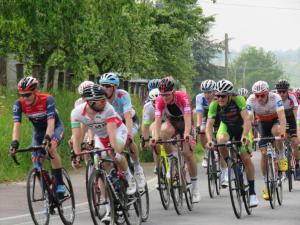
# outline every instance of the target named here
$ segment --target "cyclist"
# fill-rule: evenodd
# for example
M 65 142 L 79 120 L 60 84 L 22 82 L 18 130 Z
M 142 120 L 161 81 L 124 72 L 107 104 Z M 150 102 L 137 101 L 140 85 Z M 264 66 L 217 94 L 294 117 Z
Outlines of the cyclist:
M 283 103 L 281 97 L 277 94 L 269 91 L 269 86 L 267 82 L 263 81 L 258 81 L 252 85 L 252 93 L 247 100 L 247 108 L 250 115 L 252 122 L 254 113 L 258 122 L 258 128 L 260 136 L 261 137 L 280 136 L 284 137 L 285 134 L 286 122 Z M 263 198 L 268 201 L 269 197 L 267 187 L 267 173 L 266 168 L 267 164 L 266 148 L 267 142 L 263 140 L 259 142 L 259 147 L 261 151 L 261 170 L 264 177 L 265 183 L 265 187 L 263 190 Z M 287 171 L 287 161 L 283 150 L 283 146 L 282 141 L 276 141 L 278 150 L 279 150 L 280 168 L 281 171 Z
M 123 124 L 121 119 L 112 106 L 107 101 L 105 89 L 96 83 L 94 85 L 84 88 L 82 96 L 86 102 L 77 106 L 72 111 L 71 116 L 72 136 L 74 137 L 73 150 L 74 148 L 75 157 L 72 158 L 72 166 L 77 167 L 80 162 L 80 157 L 75 154 L 81 153 L 82 133 L 81 124 L 91 130 L 94 135 L 95 148 L 101 148 L 99 149 L 107 148 L 109 143 L 115 151 L 115 155 L 114 157 L 118 166 L 124 173 L 125 177 L 128 182 L 128 186 L 125 194 L 131 195 L 135 193 L 136 189 L 136 184 L 133 176 L 130 171 L 125 158 L 122 154 L 122 151 L 126 142 L 128 132 L 126 126 Z M 109 206 L 105 216 L 102 220 L 102 222 L 106 221 L 110 221 L 109 212 Z M 103 153 L 100 155 L 104 158 L 107 157 L 111 157 L 109 153 Z
M 240 156 L 245 166 L 246 170 L 246 174 L 249 185 L 250 203 L 250 207 L 256 207 L 258 204 L 258 200 L 255 191 L 255 170 L 254 165 L 251 159 L 251 155 L 250 150 L 247 150 L 246 146 L 249 141 L 248 137 L 251 126 L 251 121 L 248 114 L 246 107 L 246 102 L 243 96 L 234 96 L 232 92 L 233 88 L 233 84 L 227 80 L 221 80 L 217 82 L 216 91 L 216 96 L 217 100 L 215 100 L 210 104 L 209 108 L 207 125 L 206 129 L 207 141 L 207 148 L 213 148 L 213 142 L 212 137 L 213 126 L 215 119 L 218 113 L 221 122 L 217 134 L 217 144 L 225 144 L 229 140 L 235 139 L 236 140 L 241 140 L 244 146 L 239 146 Z M 228 150 L 225 148 L 220 148 L 220 152 L 226 162 L 228 159 Z
M 119 79 L 117 74 L 112 72 L 103 74 L 99 79 L 99 82 L 106 90 L 108 100 L 115 110 L 121 117 L 128 130 L 128 136 L 129 144 L 128 144 L 130 151 L 131 157 L 133 160 L 135 175 L 138 185 L 139 189 L 143 189 L 146 183 L 144 174 L 143 169 L 140 164 L 139 159 L 138 147 L 134 141 L 134 135 L 138 132 L 139 126 L 139 122 L 136 114 L 131 103 L 131 99 L 129 94 L 126 90 L 118 89 L 119 83 Z
M 62 141 L 64 133 L 64 128 L 59 118 L 55 105 L 55 100 L 51 95 L 39 93 L 37 88 L 38 86 L 38 80 L 33 77 L 29 76 L 21 79 L 18 84 L 18 92 L 21 97 L 14 103 L 13 110 L 13 120 L 14 122 L 12 136 L 12 140 L 10 148 L 10 154 L 14 155 L 19 147 L 19 141 L 21 137 L 21 132 L 22 112 L 26 115 L 33 125 L 32 146 L 45 145 L 45 150 L 49 152 L 53 158 L 51 159 L 52 173 L 56 179 L 57 185 L 56 191 L 59 198 L 63 198 L 65 188 L 62 176 L 62 166 L 61 159 L 57 151 L 58 146 Z M 40 153 L 32 153 L 32 157 L 35 157 L 35 155 Z
M 194 137 L 191 135 L 192 131 L 192 114 L 190 102 L 190 99 L 187 93 L 182 91 L 175 91 L 175 80 L 171 77 L 166 77 L 161 80 L 159 88 L 160 96 L 156 99 L 155 112 L 155 136 L 153 140 L 154 144 L 160 139 L 166 140 L 171 138 L 178 134 L 182 135 L 185 139 L 189 139 L 190 143 L 186 142 L 183 143 L 183 149 L 182 154 L 184 158 L 187 163 L 189 173 L 191 178 L 192 188 L 192 197 L 194 203 L 199 202 L 200 200 L 199 184 L 197 174 L 197 165 L 194 157 L 192 148 L 190 144 L 194 144 Z M 163 144 L 166 151 L 169 163 L 173 155 L 173 146 L 169 144 Z M 163 112 L 166 116 L 166 122 L 162 122 Z M 169 171 L 167 176 L 170 176 Z
M 142 134 L 142 138 L 146 141 L 144 141 L 146 145 L 141 147 L 149 147 L 149 136 L 155 137 L 154 136 L 154 130 L 155 110 L 155 102 L 157 98 L 159 95 L 159 90 L 160 89 L 157 88 L 153 89 L 149 92 L 148 97 L 149 101 L 144 105 L 143 112 Z M 157 157 L 155 153 L 156 152 L 153 152 L 153 156 L 155 164 L 154 173 L 157 173 L 156 169 Z
M 240 88 L 238 91 L 238 95 L 242 96 L 246 99 L 247 99 L 249 95 L 249 91 L 245 88 Z
M 286 130 L 289 135 L 290 135 L 291 139 L 291 145 L 296 161 L 296 171 L 295 178 L 296 180 L 300 180 L 300 170 L 299 165 L 300 155 L 298 149 L 298 145 L 299 143 L 297 137 L 297 126 L 296 121 L 297 117 L 298 103 L 297 99 L 294 93 L 288 91 L 290 86 L 289 82 L 286 80 L 279 80 L 276 84 L 277 93 L 281 96 L 283 103 L 285 114 L 287 124 L 287 128 Z

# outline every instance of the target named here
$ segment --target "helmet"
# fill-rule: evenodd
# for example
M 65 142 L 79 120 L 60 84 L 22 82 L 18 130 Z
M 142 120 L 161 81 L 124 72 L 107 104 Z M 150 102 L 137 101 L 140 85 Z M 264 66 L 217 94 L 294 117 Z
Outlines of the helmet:
M 231 93 L 233 89 L 233 85 L 231 81 L 227 80 L 223 80 L 225 79 L 218 81 L 216 85 L 216 88 L 217 92 L 222 93 L 227 93 L 225 94 Z
M 245 96 L 243 97 L 248 97 L 249 95 L 249 91 L 245 88 L 240 88 L 238 91 L 238 95 Z
M 148 91 L 151 91 L 153 89 L 158 88 L 161 80 L 159 79 L 153 79 L 149 81 L 148 84 Z
M 283 79 L 281 80 L 279 80 L 276 85 L 276 89 L 279 90 L 288 90 L 290 85 L 288 81 Z
M 201 87 L 201 91 L 205 92 L 208 91 L 212 91 L 216 89 L 216 82 L 212 80 L 204 80 L 201 84 L 200 89 Z
M 102 75 L 101 76 L 99 80 L 99 84 L 106 83 L 106 84 L 110 84 L 114 85 L 119 86 L 119 79 L 118 74 L 113 72 L 108 72 L 110 73 L 106 73 Z
M 94 82 L 90 81 L 83 81 L 78 87 L 78 92 L 81 96 L 83 93 L 84 88 L 90 86 L 94 84 Z
M 156 99 L 159 95 L 159 89 L 158 88 L 154 88 L 156 89 L 152 89 L 149 93 L 148 96 L 150 101 L 155 101 Z
M 252 87 L 252 91 L 254 94 L 258 93 L 262 93 L 268 91 L 269 91 L 269 86 L 267 82 L 263 81 L 258 81 L 254 83 Z
M 173 91 L 175 87 L 175 82 L 173 78 L 174 77 L 169 76 L 164 78 L 163 78 L 160 83 L 159 87 L 159 91 L 162 93 L 166 92 Z
M 32 91 L 37 88 L 38 82 L 39 81 L 35 78 L 30 76 L 26 77 L 25 77 L 20 80 L 18 84 L 18 91 Z
M 96 84 L 94 84 L 92 85 L 86 86 L 83 90 L 83 92 L 82 97 L 87 101 L 95 101 L 106 98 L 107 96 L 105 89 L 105 88 L 100 85 Z

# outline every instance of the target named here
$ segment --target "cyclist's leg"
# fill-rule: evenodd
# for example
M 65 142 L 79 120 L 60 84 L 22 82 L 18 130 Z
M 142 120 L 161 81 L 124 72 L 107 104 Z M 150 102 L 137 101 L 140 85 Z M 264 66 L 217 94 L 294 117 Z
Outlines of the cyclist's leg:
M 296 163 L 295 168 L 296 169 L 295 174 L 295 178 L 296 180 L 300 180 L 300 170 L 299 165 L 300 155 L 298 149 L 298 145 L 299 143 L 297 137 L 297 128 L 296 121 L 294 117 L 290 118 L 287 118 L 287 123 L 289 124 L 289 128 L 287 131 L 287 132 L 291 138 L 290 143 L 291 141 L 291 146 Z
M 284 147 L 283 142 L 282 140 L 277 140 L 279 141 L 275 141 L 275 145 L 277 150 L 278 150 L 278 158 L 280 161 L 280 170 L 283 171 L 287 171 L 288 168 L 286 156 L 284 151 Z M 278 123 L 276 121 L 273 126 L 271 131 L 274 136 L 279 136 L 280 134 L 280 127 Z
M 201 131 L 200 138 L 201 144 L 205 154 L 203 158 L 202 165 L 203 167 L 207 167 L 208 151 L 205 147 L 207 142 L 206 136 L 205 133 L 206 124 L 206 120 L 203 120 L 200 128 L 200 133 Z
M 176 131 L 172 124 L 168 120 L 162 124 L 161 129 L 161 136 L 162 140 L 166 140 L 172 138 L 176 133 Z M 172 144 L 168 144 L 166 142 L 163 146 L 166 152 L 168 160 L 169 165 L 171 165 L 171 158 L 173 157 L 174 147 Z M 168 175 L 169 177 L 169 172 Z
M 154 171 L 154 173 L 157 173 L 157 167 L 156 169 L 157 165 L 157 161 L 159 158 L 159 154 L 160 154 L 159 151 L 160 148 L 158 146 L 157 151 L 158 151 L 156 155 L 156 152 L 155 151 L 152 152 L 155 166 Z M 155 124 L 154 122 L 150 125 L 149 130 L 149 132 L 153 138 L 154 136 Z

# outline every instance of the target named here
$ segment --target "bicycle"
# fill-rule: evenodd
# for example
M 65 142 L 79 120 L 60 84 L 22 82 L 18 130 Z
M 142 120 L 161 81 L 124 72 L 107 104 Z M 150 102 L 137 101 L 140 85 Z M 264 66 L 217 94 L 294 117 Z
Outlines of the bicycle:
M 149 216 L 150 207 L 149 192 L 147 182 L 145 182 L 145 184 L 144 188 L 140 189 L 139 190 L 141 200 L 142 216 L 142 222 L 148 221 L 147 220 Z M 129 149 L 129 145 L 132 143 L 132 139 L 129 139 L 129 142 L 125 149 L 128 149 L 128 150 L 123 150 L 122 154 L 123 153 L 124 154 L 127 161 L 129 167 L 133 175 L 134 173 L 134 166 L 131 158 L 130 155 L 132 153 L 130 149 Z
M 43 146 L 32 146 L 27 148 L 17 150 L 16 153 L 32 152 L 32 156 L 33 168 L 28 174 L 26 186 L 27 192 L 27 200 L 30 213 L 33 221 L 35 225 L 48 225 L 50 220 L 50 215 L 55 214 L 55 208 L 57 208 L 60 217 L 62 221 L 65 225 L 71 225 L 74 223 L 75 215 L 75 201 L 73 189 L 70 178 L 68 174 L 65 169 L 62 169 L 62 175 L 65 188 L 65 192 L 63 196 L 59 196 L 56 192 L 56 181 L 54 176 L 50 176 L 48 171 L 43 167 L 45 159 L 53 158 L 48 151 L 47 153 Z M 21 165 L 20 164 L 15 156 L 12 156 L 14 161 L 17 165 Z M 39 210 L 43 209 L 43 211 Z
M 277 159 L 277 153 L 275 149 L 272 144 L 274 140 L 283 140 L 281 139 L 283 138 L 275 136 L 277 137 L 272 137 L 258 138 L 254 139 L 254 142 L 257 142 L 263 140 L 269 141 L 267 143 L 267 187 L 269 198 L 270 205 L 272 209 L 275 209 L 276 203 L 276 194 L 277 196 L 278 204 L 282 206 L 283 197 L 282 176 L 282 172 L 278 170 L 279 166 L 279 163 Z
M 286 176 L 288 180 L 288 184 L 289 192 L 291 192 L 293 188 L 293 174 L 295 174 L 296 163 L 292 148 L 291 147 L 290 140 L 287 139 L 284 141 L 285 153 L 287 159 L 288 165 L 288 170 L 286 172 Z
M 208 187 L 210 198 L 214 198 L 215 190 L 217 195 L 220 195 L 221 185 L 221 176 L 220 157 L 221 157 L 219 152 L 218 149 L 219 148 L 214 148 L 214 150 L 208 152 L 208 157 L 207 162 L 208 162 L 207 166 L 208 186 Z
M 92 154 L 94 155 L 93 159 L 94 169 L 89 179 L 88 188 L 88 198 L 89 208 L 94 225 L 102 224 L 101 221 L 105 215 L 110 214 L 110 225 L 117 224 L 140 225 L 142 221 L 141 204 L 140 195 L 138 190 L 132 195 L 128 196 L 126 193 L 127 182 L 123 172 L 118 170 L 117 166 L 114 160 L 108 157 L 101 157 L 101 153 L 104 152 L 114 155 L 114 149 L 109 147 L 110 148 L 100 149 L 95 148 L 92 150 L 85 151 L 76 155 Z M 106 172 L 110 166 L 110 173 Z
M 228 167 L 228 171 L 229 189 L 232 207 L 236 218 L 241 218 L 242 210 L 242 201 L 243 201 L 245 209 L 248 215 L 251 215 L 252 209 L 250 206 L 250 202 L 249 185 L 247 182 L 245 171 L 245 167 L 239 153 L 239 150 L 237 145 L 241 144 L 241 141 L 229 141 L 225 144 L 214 144 L 214 148 L 223 147 L 229 148 L 229 154 L 227 162 Z
M 170 171 L 170 191 L 174 206 L 175 210 L 178 215 L 181 215 L 183 206 L 183 193 L 185 196 L 185 198 L 187 205 L 189 211 L 192 211 L 193 207 L 192 195 L 190 187 L 191 186 L 191 182 L 189 179 L 189 174 L 187 170 L 186 162 L 183 159 L 181 155 L 182 147 L 182 143 L 188 140 L 182 139 L 177 139 L 176 137 L 168 140 L 157 141 L 156 143 L 159 144 L 169 143 L 173 144 L 176 148 L 177 151 L 175 152 L 176 156 L 177 157 L 173 156 L 171 160 Z M 180 141 L 181 145 L 177 145 Z

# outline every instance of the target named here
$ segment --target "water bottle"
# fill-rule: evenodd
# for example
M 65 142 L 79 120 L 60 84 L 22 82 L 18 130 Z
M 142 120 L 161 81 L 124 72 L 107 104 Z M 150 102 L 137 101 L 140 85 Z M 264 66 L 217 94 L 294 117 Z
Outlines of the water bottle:
M 111 182 L 113 185 L 114 189 L 118 192 L 120 189 L 120 185 L 118 176 L 117 172 L 114 168 L 112 169 L 111 170 L 109 176 L 109 178 Z

